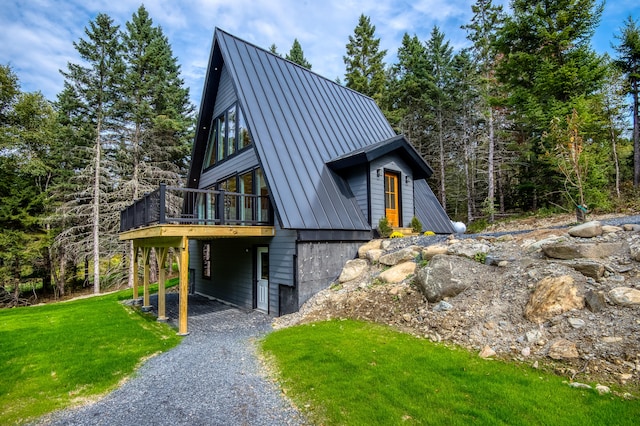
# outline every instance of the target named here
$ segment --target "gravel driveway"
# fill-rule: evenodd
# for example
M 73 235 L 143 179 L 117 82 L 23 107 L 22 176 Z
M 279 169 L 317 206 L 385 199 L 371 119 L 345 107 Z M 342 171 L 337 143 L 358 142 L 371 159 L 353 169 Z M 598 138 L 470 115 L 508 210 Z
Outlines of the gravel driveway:
M 37 424 L 42 425 L 272 425 L 300 425 L 305 423 L 303 416 L 284 398 L 277 387 L 262 376 L 253 341 L 270 331 L 272 318 L 259 312 L 236 309 L 193 294 L 189 299 L 189 335 L 175 348 L 149 360 L 122 386 L 98 402 L 76 409 L 63 410 L 41 419 Z M 169 318 L 177 318 L 178 295 L 170 292 L 167 296 L 167 310 Z M 152 304 L 156 305 L 158 297 L 152 296 Z

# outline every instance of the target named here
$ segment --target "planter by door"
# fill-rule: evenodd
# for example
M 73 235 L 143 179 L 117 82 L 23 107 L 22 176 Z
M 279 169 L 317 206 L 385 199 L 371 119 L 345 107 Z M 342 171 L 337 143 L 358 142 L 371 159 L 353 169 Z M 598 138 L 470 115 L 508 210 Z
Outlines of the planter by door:
M 399 204 L 398 183 L 399 179 L 398 174 L 385 171 L 384 177 L 385 197 L 385 215 L 391 227 L 399 227 Z
M 256 250 L 256 266 L 257 288 L 257 309 L 266 313 L 269 313 L 269 256 L 268 247 L 258 247 Z

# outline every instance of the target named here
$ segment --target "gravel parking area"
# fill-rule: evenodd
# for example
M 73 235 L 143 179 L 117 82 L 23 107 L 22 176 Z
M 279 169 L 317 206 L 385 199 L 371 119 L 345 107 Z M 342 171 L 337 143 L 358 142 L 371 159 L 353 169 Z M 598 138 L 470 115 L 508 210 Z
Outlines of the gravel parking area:
M 305 424 L 304 418 L 283 396 L 280 390 L 264 376 L 256 356 L 254 341 L 271 330 L 271 317 L 255 311 L 243 311 L 193 294 L 189 299 L 189 335 L 175 348 L 149 360 L 122 386 L 97 402 L 80 408 L 64 410 L 41 419 L 37 424 L 42 425 L 299 425 Z M 170 318 L 177 319 L 178 295 L 170 292 L 167 296 L 167 311 Z M 152 305 L 157 306 L 157 297 L 152 297 Z

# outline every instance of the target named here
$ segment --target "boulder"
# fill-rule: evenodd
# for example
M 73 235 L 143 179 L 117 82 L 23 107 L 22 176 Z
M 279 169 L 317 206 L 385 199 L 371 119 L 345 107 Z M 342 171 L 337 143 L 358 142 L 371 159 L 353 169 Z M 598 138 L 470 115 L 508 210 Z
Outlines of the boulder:
M 578 358 L 579 354 L 577 350 L 576 344 L 568 340 L 564 339 L 560 339 L 551 344 L 548 352 L 548 356 L 553 359 L 557 360 Z
M 588 259 L 578 259 L 562 263 L 570 267 L 571 267 L 582 274 L 587 277 L 591 277 L 597 281 L 600 281 L 604 275 L 605 269 L 604 265 L 594 260 Z
M 464 240 L 452 245 L 448 249 L 448 254 L 453 255 L 465 257 L 473 260 L 477 253 L 488 253 L 490 247 L 486 244 L 478 242 L 473 242 L 473 240 Z
M 578 294 L 578 289 L 572 277 L 567 275 L 556 277 L 546 277 L 539 281 L 525 308 L 525 317 L 533 322 L 541 323 L 555 316 L 573 309 L 580 309 L 584 308 L 584 298 Z
M 384 250 L 378 249 L 374 249 L 366 252 L 366 259 L 367 259 L 372 263 L 376 263 L 378 262 L 380 257 L 385 253 Z
M 559 242 L 543 246 L 542 249 L 545 255 L 551 258 L 568 260 L 570 259 L 585 258 L 592 259 L 605 258 L 621 252 L 625 252 L 628 248 L 624 242 L 577 243 L 563 242 Z
M 623 231 L 623 228 L 616 226 L 607 225 L 603 225 L 602 228 L 603 233 L 605 234 L 610 233 L 614 233 Z
M 632 232 L 636 231 L 640 231 L 640 225 L 636 224 L 624 224 L 623 226 L 623 230 Z
M 414 260 L 420 253 L 419 248 L 415 246 L 411 246 L 394 252 L 388 253 L 383 255 L 378 259 L 379 263 L 389 266 L 394 266 L 400 263 Z
M 434 245 L 432 246 L 428 246 L 423 249 L 421 253 L 421 256 L 423 260 L 431 260 L 435 255 L 440 254 L 446 254 L 448 250 L 448 247 L 444 245 Z
M 363 274 L 367 270 L 369 265 L 367 261 L 363 259 L 354 259 L 346 262 L 346 263 L 338 279 L 339 282 L 342 283 L 350 281 L 357 278 Z
M 636 241 L 634 241 L 634 242 L 630 244 L 630 254 L 632 259 L 636 261 L 640 262 L 640 242 Z
M 367 253 L 368 251 L 373 250 L 377 250 L 381 249 L 382 240 L 380 239 L 374 239 L 360 246 L 358 250 L 358 257 L 362 259 L 367 257 Z
M 462 278 L 459 275 L 466 272 L 471 273 L 473 267 L 477 266 L 483 266 L 473 261 L 455 256 L 445 255 L 436 255 L 431 260 L 428 266 L 417 270 L 414 282 L 418 289 L 422 292 L 429 302 L 434 303 L 439 301 L 446 297 L 453 297 L 460 293 L 472 284 L 470 277 Z
M 607 305 L 604 293 L 601 291 L 588 290 L 585 295 L 585 303 L 589 310 L 594 313 L 603 311 L 607 306 Z
M 479 357 L 484 358 L 484 359 L 492 357 L 496 355 L 496 353 L 490 346 L 486 345 L 484 347 L 479 354 Z
M 609 291 L 608 295 L 610 300 L 617 305 L 630 307 L 640 305 L 640 290 L 635 289 L 628 287 L 618 287 Z
M 598 221 L 590 221 L 577 226 L 572 227 L 568 231 L 569 235 L 576 237 L 587 238 L 591 238 L 602 235 L 603 232 L 601 223 Z
M 403 281 L 410 275 L 414 273 L 417 266 L 415 262 L 403 262 L 387 270 L 380 273 L 379 278 L 383 281 L 387 283 L 398 283 Z

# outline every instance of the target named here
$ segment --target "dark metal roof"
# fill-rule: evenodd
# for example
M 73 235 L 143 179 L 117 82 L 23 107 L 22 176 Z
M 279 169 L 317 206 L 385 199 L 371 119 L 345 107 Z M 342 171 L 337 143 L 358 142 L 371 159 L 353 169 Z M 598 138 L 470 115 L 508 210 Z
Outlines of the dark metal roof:
M 234 83 L 239 101 L 246 115 L 258 155 L 276 205 L 283 228 L 365 230 L 371 228 L 342 180 L 324 164 L 329 160 L 396 135 L 373 99 L 335 83 L 276 55 L 241 40 L 217 28 L 214 39 Z
M 414 180 L 414 202 L 415 214 L 422 224 L 424 231 L 432 231 L 438 234 L 450 234 L 455 232 L 449 218 L 435 195 L 427 183 L 424 179 Z
M 403 135 L 399 135 L 392 138 L 358 149 L 334 159 L 327 163 L 330 168 L 337 171 L 349 168 L 355 166 L 368 163 L 390 153 L 394 152 L 402 158 L 412 169 L 413 179 L 426 179 L 432 175 L 433 171 L 430 167 Z
M 244 41 L 216 28 L 203 93 L 191 164 L 188 186 L 197 188 L 208 137 L 207 124 L 212 115 L 222 66 L 227 67 L 253 139 L 255 149 L 269 187 L 282 228 L 304 230 L 371 230 L 370 226 L 357 204 L 347 184 L 336 172 L 353 163 L 375 158 L 392 151 L 398 152 L 414 169 L 417 179 L 430 176 L 432 171 L 402 136 L 397 136 L 373 99 L 338 84 L 300 66 Z M 430 208 L 447 217 L 434 196 L 435 205 Z

